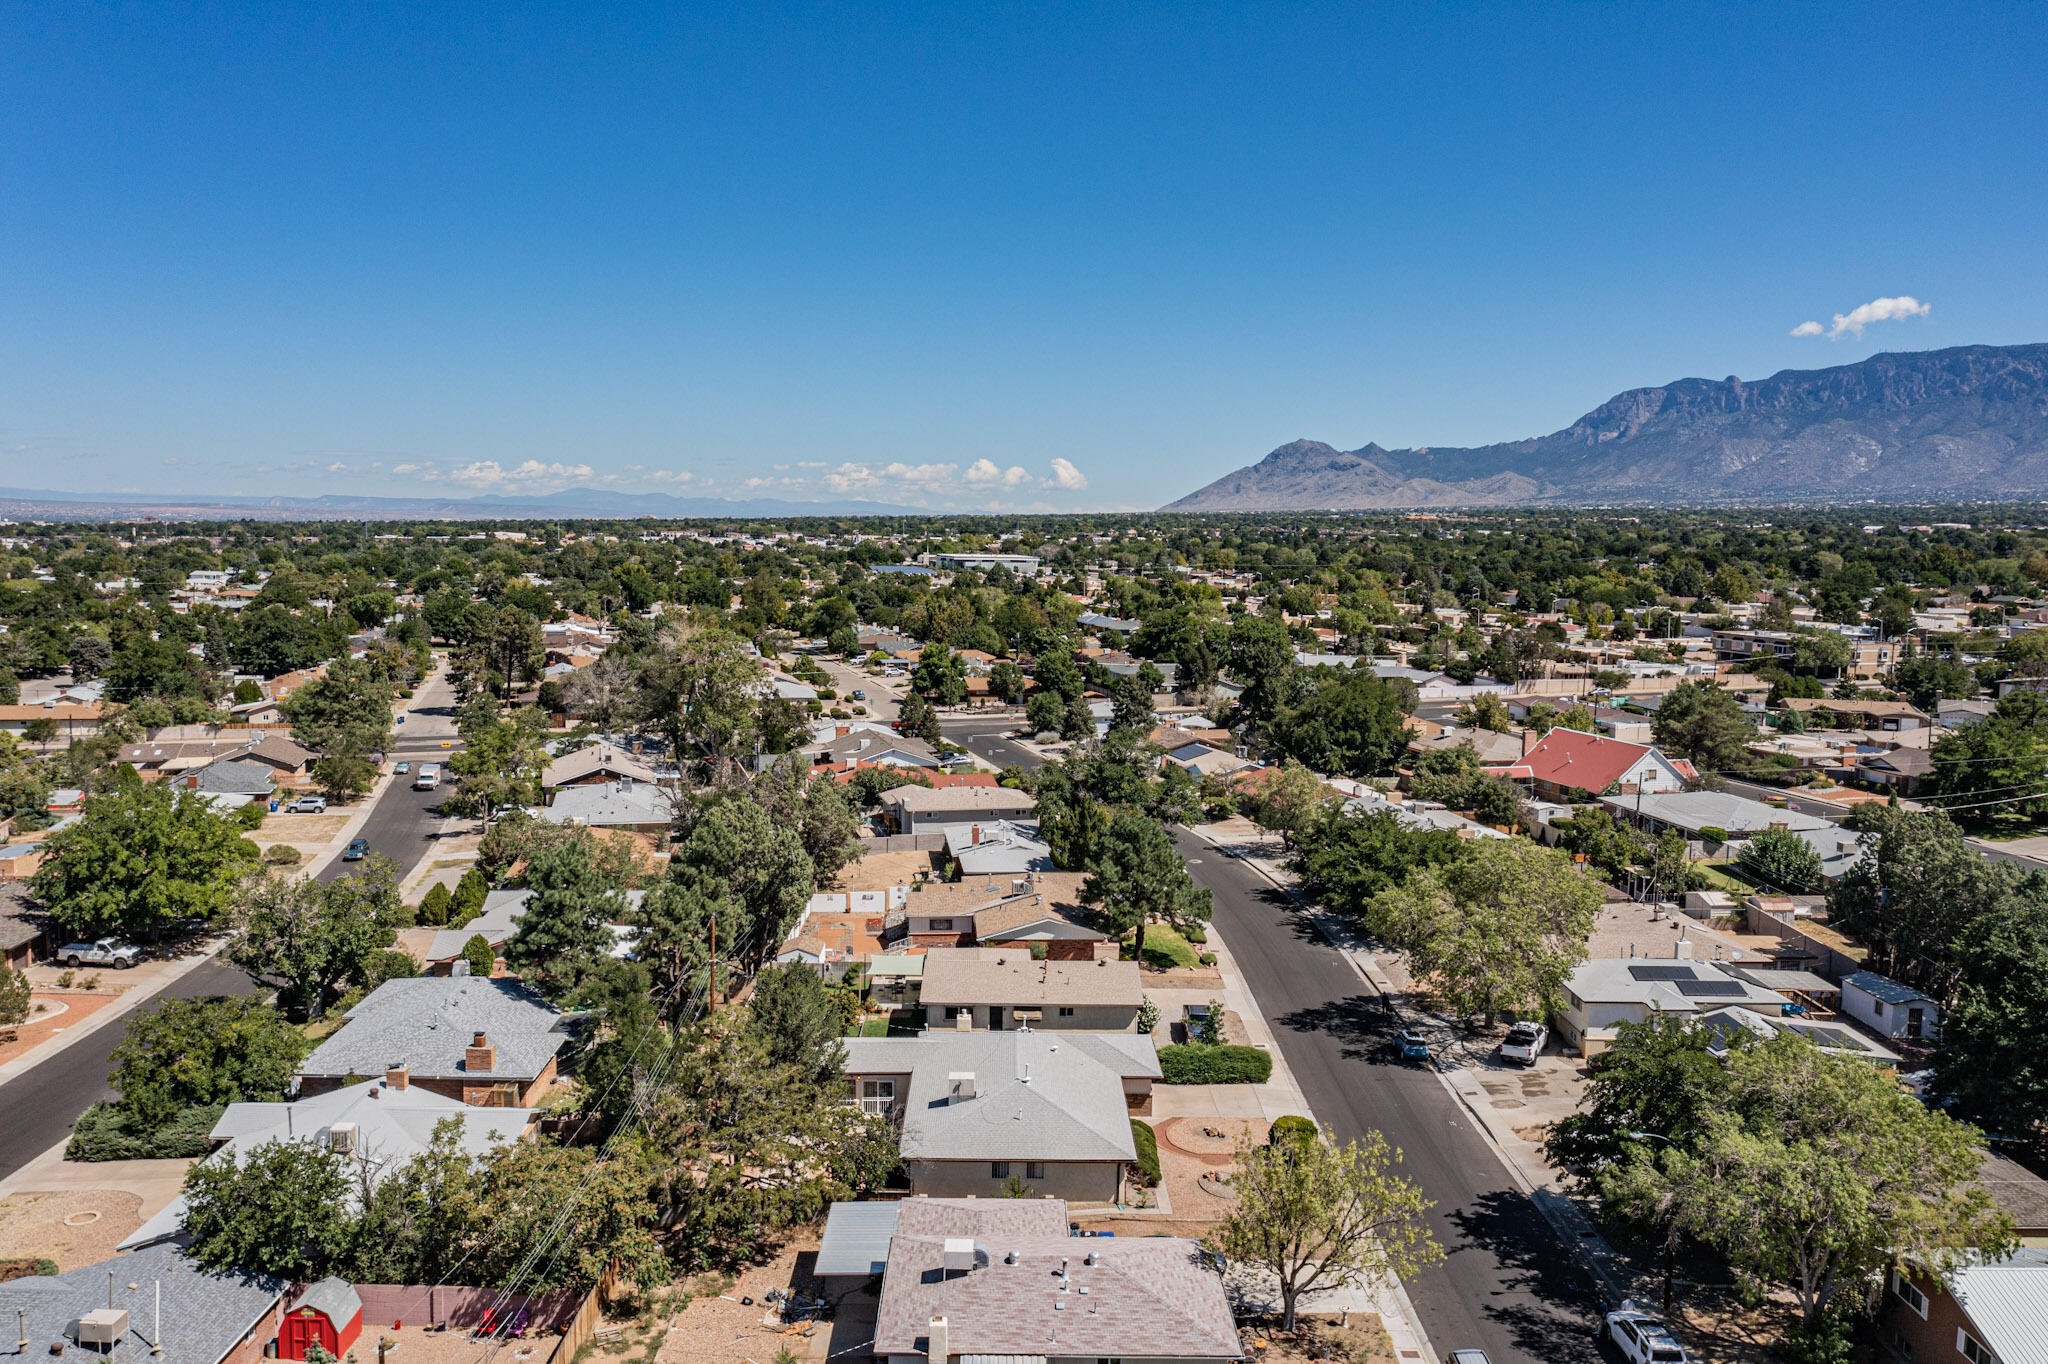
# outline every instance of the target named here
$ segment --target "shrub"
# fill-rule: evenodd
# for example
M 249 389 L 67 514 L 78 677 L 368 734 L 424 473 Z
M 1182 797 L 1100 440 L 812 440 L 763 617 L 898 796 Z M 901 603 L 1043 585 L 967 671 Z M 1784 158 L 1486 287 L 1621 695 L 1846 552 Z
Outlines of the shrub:
M 1217 956 L 1213 953 L 1202 953 L 1197 956 L 1198 964 L 1203 967 L 1214 967 L 1217 963 Z
M 268 808 L 264 801 L 252 801 L 235 809 L 232 813 L 233 821 L 244 831 L 253 831 L 261 827 L 266 817 Z
M 495 970 L 496 953 L 483 934 L 473 934 L 464 945 L 462 956 L 469 965 L 471 975 L 489 979 Z
M 1702 840 L 1715 843 L 1725 844 L 1728 840 L 1728 834 L 1726 830 L 1718 826 L 1702 826 L 1698 831 Z
M 1308 1118 L 1297 1115 L 1284 1115 L 1274 1121 L 1269 1132 L 1269 1145 L 1277 1146 L 1289 1143 L 1302 1144 L 1319 1140 L 1321 1133 L 1316 1124 Z
M 1156 1187 L 1160 1181 L 1161 1171 L 1156 1135 L 1150 1125 L 1138 1119 L 1130 1119 L 1130 1126 L 1136 1152 L 1135 1161 L 1143 1184 L 1147 1187 Z
M 1182 935 L 1186 941 L 1192 944 L 1205 944 L 1207 940 L 1207 934 L 1205 928 L 1199 924 L 1193 924 L 1182 931 Z
M 209 1134 L 224 1111 L 225 1105 L 193 1106 L 181 1110 L 165 1127 L 153 1132 L 134 1127 L 132 1119 L 110 1102 L 96 1103 L 80 1116 L 65 1150 L 65 1159 L 75 1161 L 192 1158 L 202 1157 L 214 1149 Z
M 288 844 L 275 844 L 265 849 L 261 857 L 265 863 L 276 866 L 294 866 L 302 860 L 302 855 L 298 849 Z
M 1265 1050 L 1251 1046 L 1187 1044 L 1163 1047 L 1158 1052 L 1164 1084 L 1262 1083 L 1269 1079 L 1272 1071 L 1272 1058 Z

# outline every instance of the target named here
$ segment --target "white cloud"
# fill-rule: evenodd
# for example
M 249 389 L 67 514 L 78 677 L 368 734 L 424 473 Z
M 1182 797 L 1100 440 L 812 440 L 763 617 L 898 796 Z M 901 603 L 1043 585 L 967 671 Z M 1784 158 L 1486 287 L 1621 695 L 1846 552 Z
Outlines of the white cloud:
M 1056 457 L 1051 460 L 1053 475 L 1049 485 L 1066 490 L 1081 490 L 1089 487 L 1089 481 L 1074 464 L 1064 458 Z
M 1931 306 L 1909 296 L 1879 298 L 1855 308 L 1846 314 L 1834 314 L 1832 327 L 1824 329 L 1828 339 L 1838 339 L 1846 333 L 1860 338 L 1865 326 L 1875 322 L 1925 316 L 1931 312 Z M 1794 328 L 1790 334 L 1796 337 L 1820 336 L 1824 330 L 1818 321 L 1807 321 Z
M 1013 466 L 1005 470 L 986 458 L 980 458 L 968 467 L 962 476 L 962 481 L 970 485 L 1000 484 L 1005 487 L 1016 487 L 1029 481 L 1030 475 L 1022 466 Z
M 494 460 L 472 462 L 451 472 L 449 476 L 453 481 L 481 489 L 493 489 L 509 485 L 526 486 L 549 484 L 560 486 L 591 478 L 593 471 L 588 464 L 545 463 L 529 459 L 509 470 Z
M 953 463 L 932 463 L 913 465 L 895 461 L 878 468 L 863 463 L 846 462 L 824 472 L 825 482 L 836 492 L 871 491 L 884 484 L 894 483 L 923 487 L 950 482 L 959 467 Z

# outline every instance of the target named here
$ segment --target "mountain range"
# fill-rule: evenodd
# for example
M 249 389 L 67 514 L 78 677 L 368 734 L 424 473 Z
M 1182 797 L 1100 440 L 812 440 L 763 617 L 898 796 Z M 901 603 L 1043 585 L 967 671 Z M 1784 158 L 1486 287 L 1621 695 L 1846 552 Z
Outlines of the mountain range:
M 1856 363 L 1820 370 L 1789 370 L 1755 381 L 1690 379 L 1621 393 L 1564 429 L 1543 437 L 1474 448 L 1384 449 L 1373 443 L 1348 452 L 1312 439 L 1295 441 L 1167 506 L 1168 511 L 1332 510 L 1550 504 L 1679 504 L 1880 501 L 1966 501 L 2048 496 L 2048 344 L 1878 354 Z

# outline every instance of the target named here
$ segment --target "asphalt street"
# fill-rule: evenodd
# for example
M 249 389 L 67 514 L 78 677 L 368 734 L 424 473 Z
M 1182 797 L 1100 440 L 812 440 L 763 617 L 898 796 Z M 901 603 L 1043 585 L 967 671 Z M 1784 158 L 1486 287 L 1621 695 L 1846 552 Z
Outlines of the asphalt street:
M 78 1115 L 95 1102 L 113 1097 L 108 1081 L 112 1054 L 125 1035 L 128 1017 L 101 1028 L 0 1085 L 0 1179 L 9 1176 L 68 1135 Z M 259 986 L 240 970 L 214 959 L 204 962 L 139 1007 L 138 1012 L 152 1009 L 160 999 L 259 994 Z
M 941 730 L 945 737 L 999 768 L 1013 766 L 1029 771 L 1043 764 L 1043 758 L 1007 736 L 1016 730 L 1021 721 L 1010 717 L 973 718 L 961 716 L 941 717 Z
M 1482 1348 L 1494 1364 L 1557 1364 L 1602 1358 L 1592 1336 L 1598 1300 L 1574 1266 L 1571 1251 L 1514 1183 L 1484 1134 L 1431 1072 L 1400 1061 L 1390 1041 L 1398 1025 L 1354 969 L 1262 874 L 1184 830 L 1175 829 L 1176 840 L 1198 882 L 1214 892 L 1214 919 L 1316 1116 L 1343 1141 L 1375 1128 L 1404 1153 L 1402 1169 L 1436 1204 L 1428 1217 L 1447 1258 L 1405 1282 L 1422 1328 L 1441 1359 L 1455 1349 Z
M 377 799 L 358 835 L 368 842 L 370 852 L 391 858 L 397 865 L 401 884 L 431 849 L 444 821 L 438 807 L 452 786 L 446 779 L 438 790 L 414 791 L 411 774 L 395 777 Z M 411 762 L 413 774 L 426 761 L 445 765 L 455 749 L 441 746 L 455 737 L 453 692 L 443 672 L 429 679 L 405 713 L 405 723 L 397 727 L 391 760 Z M 320 873 L 319 880 L 327 881 L 355 873 L 363 864 L 336 858 Z

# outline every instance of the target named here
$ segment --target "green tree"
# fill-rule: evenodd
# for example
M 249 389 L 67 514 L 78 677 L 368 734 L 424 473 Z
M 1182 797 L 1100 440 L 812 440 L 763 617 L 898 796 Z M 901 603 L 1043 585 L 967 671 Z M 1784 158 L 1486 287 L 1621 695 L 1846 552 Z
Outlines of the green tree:
M 199 1162 L 188 1169 L 184 1190 L 189 1255 L 206 1269 L 252 1271 L 310 1282 L 350 1268 L 354 1227 L 345 1210 L 356 1192 L 344 1158 L 309 1141 L 271 1141 L 246 1152 Z
M 1004 659 L 994 663 L 989 672 L 990 690 L 1003 702 L 1014 705 L 1024 700 L 1025 690 L 1025 680 L 1022 670 L 1012 660 Z
M 815 969 L 802 963 L 766 967 L 755 976 L 747 1014 L 747 1030 L 758 1040 L 772 1064 L 793 1066 L 824 1084 L 840 1074 L 844 1063 L 841 1011 Z
M 2035 1130 L 2048 1115 L 2048 1070 L 2039 1063 L 2039 1021 L 2048 1002 L 2048 928 L 2037 903 L 2002 907 L 1974 925 L 1957 944 L 1956 977 L 1940 1021 L 1940 1043 L 1935 1055 L 1935 1090 L 1952 1103 L 1955 1115 L 2002 1132 L 2018 1134 Z
M 453 899 L 451 891 L 445 882 L 436 881 L 424 895 L 416 911 L 417 922 L 422 925 L 439 927 L 447 925 L 452 911 Z
M 1062 728 L 1066 713 L 1066 703 L 1057 693 L 1047 690 L 1041 690 L 1031 695 L 1026 704 L 1025 713 L 1026 728 L 1033 733 L 1057 732 Z
M 487 938 L 481 932 L 471 935 L 463 947 L 462 956 L 472 976 L 484 979 L 490 979 L 496 971 L 497 954 Z
M 1273 1277 L 1280 1289 L 1283 1331 L 1292 1331 L 1302 1293 L 1354 1285 L 1376 1286 L 1391 1278 L 1407 1277 L 1442 1260 L 1443 1253 L 1424 1224 L 1424 1215 L 1433 1205 L 1415 1184 L 1396 1173 L 1402 1155 L 1374 1130 L 1339 1147 L 1327 1139 L 1305 1139 L 1268 1145 L 1240 1133 L 1230 1180 L 1235 1197 L 1230 1213 L 1212 1229 L 1208 1241 L 1229 1259 L 1254 1264 Z
M 610 925 L 626 919 L 628 902 L 615 883 L 594 866 L 588 838 L 565 840 L 536 852 L 528 862 L 526 879 L 531 892 L 513 935 L 505 942 L 503 955 L 509 967 L 551 1000 L 563 998 L 608 961 L 615 941 Z
M 1956 798 L 1955 805 L 1985 803 L 1966 813 L 1973 821 L 1999 812 L 2037 820 L 2048 816 L 2048 696 L 2023 690 L 2002 697 L 1989 717 L 1943 736 L 1933 744 L 1931 786 L 1936 794 Z
M 1133 957 L 1142 962 L 1146 922 L 1159 919 L 1181 929 L 1207 922 L 1211 912 L 1211 891 L 1196 886 L 1165 827 L 1141 815 L 1121 812 L 1113 817 L 1096 847 L 1081 893 L 1083 902 L 1098 909 L 1115 934 L 1134 933 Z
M 1096 722 L 1094 713 L 1085 699 L 1077 697 L 1067 702 L 1060 726 L 1060 737 L 1070 742 L 1080 742 L 1096 736 Z
M 860 855 L 860 818 L 847 790 L 826 774 L 808 775 L 801 762 L 780 762 L 756 779 L 750 795 L 778 826 L 796 831 L 811 861 L 815 884 L 823 889 L 835 886 L 840 870 Z
M 937 714 L 922 694 L 914 691 L 906 694 L 900 707 L 897 727 L 900 733 L 933 745 L 940 743 L 943 737 Z
M 1127 728 L 1142 732 L 1151 729 L 1155 717 L 1152 702 L 1152 692 L 1137 675 L 1118 678 L 1112 690 L 1112 710 L 1111 727 L 1116 728 Z
M 1243 807 L 1246 814 L 1261 828 L 1281 834 L 1284 847 L 1291 852 L 1303 831 L 1317 824 L 1323 803 L 1331 794 L 1314 773 L 1298 762 L 1289 761 L 1262 775 L 1263 779 L 1249 792 Z
M 1682 682 L 1668 694 L 1653 716 L 1652 727 L 1656 745 L 1669 755 L 1687 757 L 1702 773 L 1743 769 L 1752 763 L 1746 747 L 1758 737 L 1755 724 L 1744 714 L 1734 695 L 1706 678 Z
M 1391 808 L 1350 815 L 1334 804 L 1323 811 L 1317 823 L 1298 840 L 1291 867 L 1302 880 L 1304 890 L 1319 903 L 1353 920 L 1366 919 L 1376 896 L 1403 883 L 1419 867 L 1452 861 L 1464 855 L 1467 845 L 1450 831 L 1410 829 Z
M 120 1096 L 116 1107 L 147 1131 L 162 1128 L 186 1108 L 216 1106 L 239 1101 L 269 1101 L 280 1097 L 291 1074 L 311 1049 L 310 1041 L 272 1009 L 250 998 L 170 999 L 154 1010 L 138 1013 L 129 1020 L 122 1043 L 113 1051 L 110 1081 Z
M 1970 669 L 1954 659 L 1933 655 L 1921 655 L 1900 660 L 1891 679 L 1894 686 L 1905 692 L 1912 704 L 1930 714 L 1934 713 L 1941 699 L 1970 699 L 1976 697 L 1979 689 L 1976 677 Z
M 1238 703 L 1240 711 L 1254 726 L 1263 726 L 1290 696 L 1295 669 L 1293 644 L 1284 625 L 1275 618 L 1247 615 L 1238 617 L 1231 627 L 1228 645 L 1228 665 L 1231 678 L 1244 689 Z
M 1738 1032 L 1727 1042 L 1717 1032 L 1696 1026 L 1691 1019 L 1662 1015 L 1641 1023 L 1624 1025 L 1600 1058 L 1577 1111 L 1555 1124 L 1545 1142 L 1550 1159 L 1576 1179 L 1595 1185 L 1601 1174 L 1626 1159 L 1655 1154 L 1651 1143 L 1661 1139 L 1687 1148 L 1704 1132 L 1708 1119 L 1721 1105 L 1726 1078 L 1713 1046 L 1746 1045 L 1750 1035 Z
M 509 717 L 500 717 L 495 701 L 480 694 L 463 705 L 457 719 L 464 745 L 450 758 L 448 766 L 460 781 L 456 791 L 442 803 L 451 814 L 480 816 L 488 821 L 499 809 L 527 804 L 539 798 L 542 776 L 547 766 L 545 716 L 538 707 L 521 708 Z
M 1462 726 L 1503 734 L 1513 727 L 1513 718 L 1506 705 L 1496 693 L 1483 691 L 1461 704 L 1456 713 L 1456 722 Z
M 1723 1089 L 1692 1140 L 1631 1152 L 1600 1179 L 1603 1201 L 1623 1216 L 1647 1221 L 1663 1210 L 1681 1230 L 1724 1255 L 1741 1280 L 1761 1291 L 1780 1286 L 1792 1292 L 1808 1332 L 1818 1327 L 1839 1293 L 1855 1293 L 1886 1269 L 1909 1266 L 1944 1276 L 1974 1251 L 1998 1259 L 2016 1243 L 2010 1222 L 1976 1181 L 1984 1156 L 1979 1133 L 1902 1093 L 1890 1073 L 1851 1057 L 1829 1055 L 1798 1036 L 1787 1034 L 1731 1052 L 1723 1068 Z
M 914 691 L 935 706 L 956 706 L 964 703 L 967 697 L 966 664 L 942 642 L 929 642 L 921 648 L 919 661 L 911 676 L 911 684 Z
M 1743 844 L 1741 859 L 1744 869 L 1758 878 L 1767 887 L 1782 893 L 1799 894 L 1821 884 L 1823 877 L 1823 860 L 1814 848 L 1788 829 L 1768 828 L 1757 832 Z
M 637 931 L 633 954 L 648 974 L 655 1009 L 662 1022 L 674 1026 L 697 1018 L 715 990 L 724 991 L 729 973 L 731 934 L 742 922 L 741 912 L 732 904 L 726 886 L 707 874 L 682 880 L 668 879 L 647 890 L 630 918 Z M 726 925 L 726 961 L 713 979 L 714 923 L 721 921 Z
M 396 887 L 396 865 L 386 858 L 372 857 L 359 874 L 324 882 L 273 873 L 252 877 L 243 885 L 236 920 L 237 934 L 225 953 L 236 965 L 277 988 L 279 1005 L 293 1017 L 317 1020 L 348 987 L 364 985 L 372 958 L 395 942 L 397 927 L 409 922 Z
M 1277 755 L 1295 758 L 1317 772 L 1363 778 L 1391 771 L 1411 738 L 1406 726 L 1404 697 L 1396 688 L 1363 667 L 1340 671 L 1320 668 L 1307 675 L 1313 680 L 1307 694 L 1292 699 L 1277 712 L 1265 734 L 1268 747 Z
M 657 727 L 679 761 L 692 761 L 714 771 L 733 759 L 755 753 L 760 737 L 761 675 L 743 639 L 719 629 L 668 629 L 661 637 L 654 653 L 641 668 L 642 718 Z
M 318 754 L 341 753 L 360 759 L 371 753 L 388 751 L 392 744 L 394 688 L 367 659 L 342 658 L 330 664 L 325 674 L 294 691 L 280 706 L 292 724 L 293 740 Z
M 1412 971 L 1457 1012 L 1492 1019 L 1503 1012 L 1538 1013 L 1554 1005 L 1571 970 L 1585 957 L 1585 943 L 1596 923 L 1602 896 L 1596 881 L 1577 873 L 1564 853 L 1519 839 L 1485 839 L 1458 861 L 1418 869 L 1399 887 L 1382 893 L 1374 902 L 1368 922 L 1409 951 Z
M 31 890 L 66 931 L 85 938 L 117 930 L 154 936 L 178 920 L 214 918 L 230 906 L 238 877 L 256 858 L 256 850 L 231 821 L 198 794 L 164 785 L 123 784 L 88 799 L 79 820 L 49 838 L 45 860 L 30 882 Z
M 24 973 L 0 962 L 0 1033 L 4 1033 L 30 1019 L 32 1007 L 30 982 Z
M 732 922 L 721 918 L 719 932 L 722 953 L 744 971 L 753 971 L 769 958 L 798 920 L 814 886 L 813 868 L 798 831 L 778 825 L 762 807 L 749 799 L 733 799 L 714 802 L 703 808 L 670 860 L 670 877 L 685 885 L 695 883 L 708 898 L 722 893 L 730 907 Z

